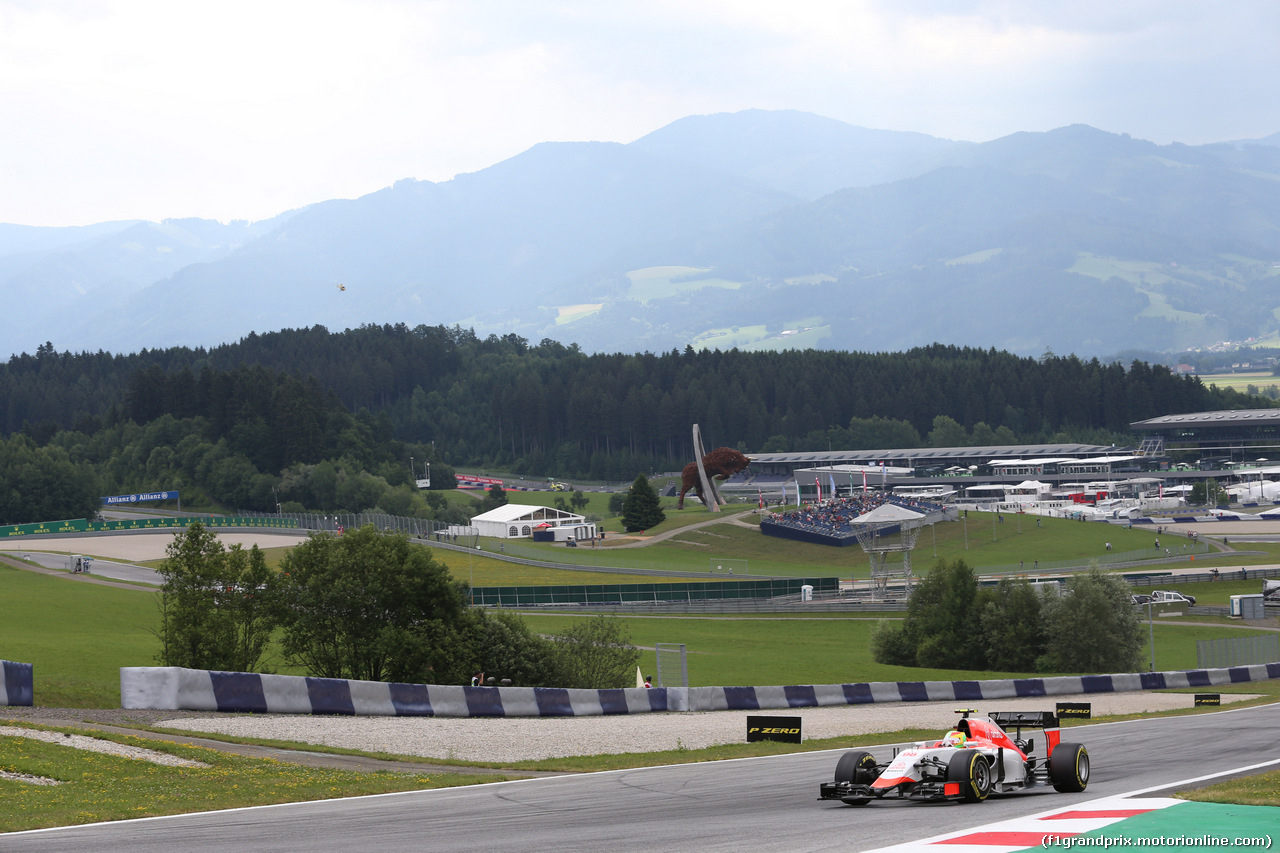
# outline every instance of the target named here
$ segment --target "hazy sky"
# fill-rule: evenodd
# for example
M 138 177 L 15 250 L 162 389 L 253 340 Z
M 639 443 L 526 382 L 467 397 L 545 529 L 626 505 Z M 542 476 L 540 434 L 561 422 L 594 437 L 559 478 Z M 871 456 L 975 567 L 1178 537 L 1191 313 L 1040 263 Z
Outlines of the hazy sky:
M 804 110 L 859 125 L 979 141 L 1078 122 L 1163 143 L 1262 137 L 1280 131 L 1280 4 L 1270 0 L 1208 3 L 1203 0 L 1076 0 L 1071 3 L 817 0 L 594 0 L 469 0 L 465 2 L 275 0 L 0 0 L 0 222 L 63 226 L 126 218 L 258 219 L 326 198 L 359 196 L 408 177 L 439 181 L 493 164 L 544 140 L 630 141 L 682 116 L 755 108 Z

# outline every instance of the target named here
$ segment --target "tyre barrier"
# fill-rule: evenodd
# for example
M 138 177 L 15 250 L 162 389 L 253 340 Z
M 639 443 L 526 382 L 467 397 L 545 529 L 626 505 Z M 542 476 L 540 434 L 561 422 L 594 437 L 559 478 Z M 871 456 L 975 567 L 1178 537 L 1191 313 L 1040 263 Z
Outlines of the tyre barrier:
M 685 702 L 673 702 L 675 691 L 659 688 L 596 690 L 528 687 L 474 687 L 391 683 L 296 676 L 195 670 L 176 667 L 122 667 L 121 672 L 121 706 L 127 709 L 144 709 L 339 715 L 474 717 L 539 716 L 593 716 L 679 710 Z
M 3 672 L 3 678 L 0 682 L 0 706 L 33 706 L 33 665 L 29 663 L 22 663 L 7 661 L 0 661 L 0 668 Z
M 1203 687 L 1280 678 L 1280 663 L 1185 671 L 973 681 L 894 682 L 754 687 L 638 688 L 599 690 L 529 687 L 472 687 L 390 683 L 264 674 L 206 671 L 172 667 L 121 667 L 121 706 L 127 709 L 141 709 L 308 714 L 459 717 L 590 716 L 677 711 L 760 710 L 899 702 L 953 701 L 967 702 L 1014 698 Z

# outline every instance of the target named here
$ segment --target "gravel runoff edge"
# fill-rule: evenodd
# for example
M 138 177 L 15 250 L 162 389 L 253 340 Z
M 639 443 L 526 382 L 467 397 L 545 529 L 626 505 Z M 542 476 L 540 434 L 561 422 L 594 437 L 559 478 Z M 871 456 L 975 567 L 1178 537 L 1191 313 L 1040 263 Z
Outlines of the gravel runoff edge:
M 298 742 L 365 751 L 474 762 L 506 762 L 586 755 L 664 751 L 745 742 L 747 715 L 800 716 L 805 739 L 894 731 L 905 727 L 948 730 L 956 718 L 956 709 L 967 704 L 950 701 L 765 710 L 543 718 L 352 717 L 285 715 L 239 715 L 158 720 L 153 725 L 189 731 Z M 1094 716 L 1131 714 L 1193 707 L 1192 693 L 1132 692 L 998 700 L 976 703 L 981 714 L 1000 710 L 1050 710 L 1058 702 L 1090 702 Z M 1223 704 L 1255 698 L 1245 694 L 1220 694 Z

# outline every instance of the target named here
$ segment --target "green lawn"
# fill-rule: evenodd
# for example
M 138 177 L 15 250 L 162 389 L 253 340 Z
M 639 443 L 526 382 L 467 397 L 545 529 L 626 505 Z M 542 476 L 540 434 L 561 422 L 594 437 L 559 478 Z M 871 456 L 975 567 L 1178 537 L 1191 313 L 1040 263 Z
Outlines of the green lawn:
M 120 707 L 119 666 L 154 666 L 159 644 L 152 632 L 159 626 L 154 590 L 127 590 L 88 583 L 80 583 L 0 565 L 0 587 L 5 591 L 0 600 L 0 658 L 33 664 L 35 704 L 54 707 Z
M 155 591 L 133 591 L 86 583 L 0 566 L 0 583 L 6 591 L 0 625 L 0 657 L 34 664 L 36 704 L 52 707 L 119 707 L 119 666 L 154 666 L 159 644 L 153 633 L 158 622 Z M 651 647 L 656 643 L 685 643 L 688 653 L 691 685 L 834 683 L 859 681 L 938 680 L 1002 677 L 999 673 L 929 670 L 878 665 L 871 660 L 868 645 L 875 619 L 847 614 L 783 619 L 777 616 L 684 618 L 622 617 L 636 645 Z M 1237 628 L 1195 626 L 1165 619 L 1155 623 L 1157 669 L 1195 668 L 1195 640 L 1255 633 Z M 554 633 L 582 617 L 536 613 L 525 616 L 536 632 Z M 644 653 L 642 668 L 653 670 L 654 660 L 652 651 Z M 289 672 L 276 654 L 269 665 L 275 671 Z
M 501 776 L 364 772 L 312 768 L 272 760 L 252 759 L 201 747 L 188 747 L 128 736 L 104 735 L 130 745 L 162 751 L 210 765 L 204 768 L 168 767 L 148 761 L 79 750 L 24 737 L 0 736 L 0 766 L 9 771 L 59 780 L 58 786 L 36 785 L 0 779 L 0 832 L 253 806 L 270 803 L 298 802 L 417 789 L 447 787 L 501 780 Z
M 673 538 L 638 549 L 576 548 L 522 541 L 503 543 L 507 553 L 528 558 L 589 565 L 607 565 L 655 571 L 670 570 L 708 572 L 716 557 L 748 560 L 751 574 L 799 577 L 868 577 L 868 559 L 859 546 L 837 547 L 797 542 L 766 536 L 737 524 L 722 522 L 711 526 L 682 532 Z M 1153 530 L 1047 518 L 1007 513 L 1002 524 L 993 513 L 972 512 L 960 521 L 935 524 L 921 532 L 911 559 L 916 573 L 925 573 L 936 559 L 963 559 L 979 571 L 1017 570 L 1020 561 L 1029 573 L 1037 562 L 1070 560 L 1082 564 L 1091 558 L 1106 557 L 1106 542 L 1112 543 L 1112 553 L 1146 550 L 1151 553 L 1157 536 Z M 674 530 L 712 518 L 695 500 L 683 512 L 664 507 L 668 520 L 645 535 Z M 1239 555 L 1226 558 L 1196 556 L 1196 566 L 1228 565 L 1243 562 Z M 1177 550 L 1187 539 L 1166 535 L 1160 545 Z M 1190 565 L 1185 557 L 1163 564 L 1170 567 Z M 751 507 L 733 504 L 730 514 Z M 756 516 L 747 516 L 747 522 L 758 525 Z M 496 542 L 484 544 L 486 549 L 496 546 Z

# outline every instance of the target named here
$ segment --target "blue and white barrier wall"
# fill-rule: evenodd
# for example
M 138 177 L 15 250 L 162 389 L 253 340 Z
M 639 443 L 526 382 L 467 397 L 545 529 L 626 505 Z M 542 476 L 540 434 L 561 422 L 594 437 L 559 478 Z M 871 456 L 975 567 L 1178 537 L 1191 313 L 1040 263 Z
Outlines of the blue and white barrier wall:
M 765 687 L 705 687 L 689 689 L 688 711 L 784 709 L 821 706 L 938 701 L 970 702 L 1014 698 L 1202 687 L 1280 678 L 1280 662 L 1227 668 L 1168 672 L 971 681 L 891 682 Z
M 33 665 L 29 663 L 20 663 L 8 661 L 0 661 L 0 667 L 3 677 L 0 681 L 0 706 L 33 706 Z
M 121 667 L 121 703 L 123 708 L 305 714 L 478 717 L 531 716 L 595 716 L 685 709 L 672 704 L 674 691 L 658 688 L 645 689 L 585 690 L 554 688 L 476 687 L 405 684 L 248 673 L 205 671 L 173 667 Z
M 901 702 L 949 701 L 968 702 L 1015 698 L 1203 687 L 1280 678 L 1280 663 L 1226 668 L 1168 672 L 973 681 L 896 682 L 760 687 L 721 687 L 579 690 L 556 688 L 478 687 L 400 684 L 264 674 L 202 671 L 173 667 L 121 667 L 121 698 L 122 708 L 271 713 L 448 717 L 587 716 L 677 711 L 759 710 Z

